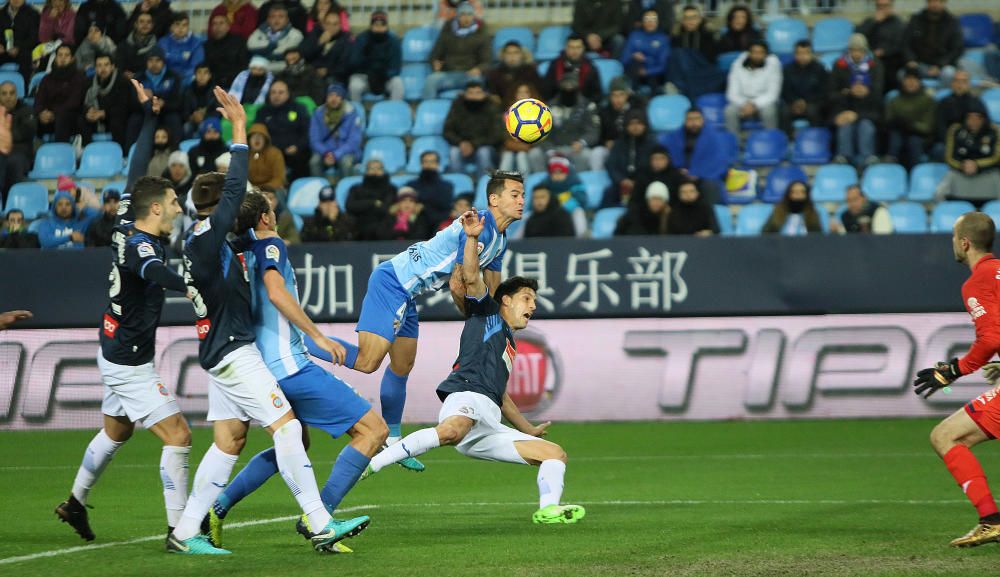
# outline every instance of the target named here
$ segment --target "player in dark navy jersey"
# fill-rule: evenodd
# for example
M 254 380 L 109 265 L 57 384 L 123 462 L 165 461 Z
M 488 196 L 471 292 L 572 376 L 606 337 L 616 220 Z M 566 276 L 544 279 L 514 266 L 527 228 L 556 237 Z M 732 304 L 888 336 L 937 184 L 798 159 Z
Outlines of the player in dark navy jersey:
M 491 297 L 478 270 L 477 253 L 478 238 L 485 225 L 485 219 L 472 210 L 460 217 L 466 238 L 462 274 L 468 319 L 462 332 L 459 356 L 450 375 L 439 385 L 437 392 L 443 403 L 436 427 L 423 429 L 404 437 L 402 441 L 388 447 L 372 459 L 365 477 L 405 458 L 415 457 L 441 445 L 454 445 L 459 452 L 473 458 L 538 466 L 539 509 L 533 515 L 534 523 L 574 523 L 585 516 L 585 508 L 575 505 L 560 505 L 567 456 L 560 446 L 542 439 L 550 423 L 533 426 L 522 414 L 505 391 L 516 354 L 513 332 L 526 327 L 535 309 L 537 281 L 514 276 L 501 283 Z M 512 428 L 501 423 L 501 415 L 512 424 Z
M 163 441 L 160 470 L 169 528 L 178 522 L 187 497 L 187 464 L 190 447 L 190 430 L 173 397 L 154 368 L 155 335 L 166 289 L 182 292 L 187 291 L 182 277 L 166 266 L 160 238 L 172 231 L 174 219 L 182 211 L 171 183 L 163 178 L 143 176 L 150 161 L 157 113 L 162 104 L 157 100 L 150 102 L 139 83 L 132 81 L 146 115 L 137 141 L 125 192 L 122 198 L 112 240 L 113 261 L 109 278 L 109 299 L 99 331 L 100 349 L 97 359 L 104 387 L 103 428 L 88 445 L 69 498 L 57 507 L 56 514 L 86 540 L 94 540 L 85 506 L 89 492 L 118 449 L 132 436 L 136 422 L 140 421 Z

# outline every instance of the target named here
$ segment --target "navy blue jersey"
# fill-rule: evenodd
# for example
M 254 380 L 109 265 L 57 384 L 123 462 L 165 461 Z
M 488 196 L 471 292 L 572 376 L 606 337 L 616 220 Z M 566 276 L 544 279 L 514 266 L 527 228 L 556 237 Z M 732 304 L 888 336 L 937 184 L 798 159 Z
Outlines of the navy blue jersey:
M 229 352 L 255 341 L 249 278 L 242 254 L 233 250 L 227 239 L 227 234 L 232 230 L 246 192 L 248 169 L 248 147 L 242 144 L 234 144 L 231 148 L 231 160 L 220 201 L 209 217 L 200 220 L 191 230 L 185 242 L 184 255 L 184 279 L 190 291 L 197 318 L 196 324 L 199 341 L 199 362 L 204 369 L 215 367 Z
M 480 299 L 467 297 L 466 302 L 470 317 L 466 320 L 461 337 L 459 355 L 451 373 L 437 388 L 439 397 L 443 399 L 450 393 L 468 391 L 484 394 L 501 407 L 516 352 L 516 343 L 511 329 L 499 313 L 501 307 L 488 293 Z

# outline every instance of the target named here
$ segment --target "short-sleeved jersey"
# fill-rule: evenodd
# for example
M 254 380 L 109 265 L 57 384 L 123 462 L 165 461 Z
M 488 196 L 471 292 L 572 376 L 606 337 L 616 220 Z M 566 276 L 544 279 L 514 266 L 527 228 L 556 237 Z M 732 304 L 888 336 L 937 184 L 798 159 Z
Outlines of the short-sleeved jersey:
M 271 269 L 276 270 L 284 279 L 285 287 L 298 303 L 299 299 L 294 271 L 288 259 L 285 243 L 279 238 L 256 239 L 248 250 L 243 252 L 250 275 L 255 338 L 257 346 L 270 371 L 279 381 L 296 373 L 309 364 L 309 357 L 299 329 L 286 319 L 270 300 L 264 281 L 264 274 Z
M 969 351 L 959 362 L 959 369 L 963 375 L 972 373 L 988 362 L 1000 349 L 1000 260 L 988 253 L 974 265 L 970 278 L 963 284 L 962 293 L 964 304 L 975 325 L 975 341 Z
M 480 299 L 467 297 L 466 302 L 470 317 L 466 320 L 461 337 L 459 355 L 450 374 L 436 389 L 442 399 L 449 393 L 467 391 L 483 394 L 495 402 L 498 406 L 502 406 L 502 401 L 516 354 L 516 343 L 511 329 L 501 316 L 499 305 L 488 293 Z
M 463 260 L 463 249 L 466 237 L 460 220 L 456 219 L 453 223 L 430 239 L 413 244 L 405 251 L 392 258 L 390 262 L 402 287 L 413 297 L 431 290 L 437 290 L 446 284 L 456 263 L 461 264 Z M 502 259 L 507 246 L 506 232 L 500 232 L 492 213 L 487 211 L 479 211 L 479 215 L 485 217 L 484 229 L 480 235 L 478 248 L 480 269 L 500 271 L 502 267 Z

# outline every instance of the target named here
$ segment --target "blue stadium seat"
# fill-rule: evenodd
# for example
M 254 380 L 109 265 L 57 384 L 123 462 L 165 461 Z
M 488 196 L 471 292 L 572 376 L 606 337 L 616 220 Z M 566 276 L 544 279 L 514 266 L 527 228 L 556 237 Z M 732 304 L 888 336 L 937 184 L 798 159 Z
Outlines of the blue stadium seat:
M 731 133 L 723 127 L 716 128 L 717 133 L 726 151 L 726 165 L 731 165 L 737 161 L 739 154 L 739 141 L 736 135 Z
M 808 177 L 804 171 L 799 167 L 794 165 L 788 166 L 780 166 L 773 169 L 767 176 L 767 182 L 764 189 L 758 195 L 763 202 L 772 203 L 779 202 L 783 197 L 787 188 L 792 182 L 799 181 L 808 183 Z
M 900 201 L 889 204 L 888 209 L 892 222 L 894 233 L 926 233 L 928 229 L 928 216 L 926 211 L 922 205 L 916 202 L 908 201 Z
M 726 96 L 722 93 L 709 93 L 699 96 L 696 100 L 696 107 L 701 110 L 706 123 L 714 126 L 721 127 L 725 125 L 724 111 L 726 104 Z
M 33 74 L 30 80 L 28 88 L 28 96 L 33 97 L 36 91 L 42 80 L 48 72 L 43 71 Z
M 545 171 L 541 171 L 528 174 L 524 176 L 525 196 L 525 212 L 530 211 L 530 207 L 532 195 L 535 188 L 548 178 L 549 174 Z M 587 183 L 583 176 L 583 172 L 578 174 L 584 182 L 586 187 Z
M 427 62 L 437 37 L 437 31 L 433 26 L 412 28 L 404 34 L 402 41 L 402 52 L 404 62 Z
M 755 236 L 760 234 L 764 224 L 770 216 L 772 211 L 772 206 L 768 204 L 755 204 L 744 205 L 737 216 L 735 232 L 736 236 Z
M 600 58 L 593 61 L 598 71 L 603 93 L 607 94 L 609 90 L 609 85 L 614 78 L 624 75 L 624 68 L 620 61 L 614 59 L 604 58 Z
M 612 183 L 610 177 L 606 171 L 584 171 L 579 173 L 579 175 L 586 189 L 587 199 L 587 207 L 583 208 L 595 209 L 599 207 L 603 199 L 604 192 Z
M 304 222 L 303 217 L 295 213 L 289 213 L 291 214 L 296 228 L 300 233 L 303 228 Z
M 536 49 L 534 55 L 535 59 L 539 61 L 549 61 L 557 58 L 563 49 L 567 38 L 571 33 L 571 28 L 568 26 L 547 26 L 540 31 L 538 36 Z
M 538 62 L 536 67 L 539 77 L 544 78 L 548 70 L 552 60 L 544 60 Z
M 828 71 L 831 71 L 835 63 L 842 55 L 841 53 L 834 53 L 832 52 L 819 55 L 819 60 Z
M 415 121 L 410 134 L 416 137 L 442 135 L 444 123 L 452 105 L 452 101 L 443 99 L 433 99 L 421 101 L 416 110 L 415 117 Z
M 118 175 L 123 165 L 123 153 L 120 145 L 115 142 L 93 142 L 84 148 L 79 168 L 74 175 L 79 178 L 112 178 Z
M 874 202 L 888 202 L 898 200 L 905 196 L 908 184 L 906 171 L 900 164 L 874 164 L 865 169 L 862 178 L 862 191 Z
M 798 19 L 786 18 L 780 18 L 769 23 L 765 35 L 770 51 L 776 54 L 789 54 L 793 53 L 795 43 L 804 39 L 809 39 L 809 31 L 807 25 L 802 21 Z
M 511 40 L 516 41 L 526 50 L 533 54 L 535 51 L 535 38 L 531 29 L 526 27 L 515 26 L 501 28 L 496 30 L 494 35 L 492 44 L 494 57 L 498 58 L 503 46 Z
M 25 83 L 24 78 L 18 71 L 4 70 L 0 70 L 0 84 L 7 82 L 12 82 L 15 86 L 18 99 L 24 98 L 25 94 Z
M 851 165 L 822 165 L 814 175 L 812 190 L 812 200 L 819 202 L 843 202 L 846 194 L 846 188 L 850 185 L 858 183 L 857 171 Z
M 994 26 L 990 15 L 985 13 L 968 13 L 959 15 L 959 21 L 961 26 L 964 39 L 964 46 L 972 48 L 979 48 L 984 47 L 992 43 L 992 38 L 994 30 Z
M 356 185 L 361 183 L 363 179 L 363 176 L 348 176 L 338 181 L 335 190 L 335 195 L 338 203 L 342 209 L 346 209 L 346 203 L 351 188 Z
M 677 94 L 672 95 L 660 95 L 655 97 L 649 102 L 647 110 L 650 124 L 650 130 L 654 132 L 663 132 L 677 129 L 683 125 L 685 114 L 691 105 L 687 97 Z
M 405 185 L 416 178 L 415 174 L 404 173 L 391 176 L 390 181 L 392 185 L 398 189 Z
M 14 62 L 8 62 L 0 65 L 0 71 L 18 71 L 19 67 L 18 63 Z
M 179 150 L 185 152 L 189 152 L 191 149 L 199 144 L 200 140 L 199 138 L 193 138 L 181 141 L 178 146 Z
M 386 173 L 390 175 L 400 171 L 406 165 L 406 148 L 404 143 L 401 138 L 390 136 L 380 136 L 369 139 L 364 149 L 362 166 L 366 165 L 369 160 L 374 159 L 382 160 Z
M 728 206 L 715 204 L 714 207 L 716 218 L 719 225 L 720 234 L 724 236 L 732 236 L 734 232 L 733 221 L 732 215 Z
M 452 183 L 454 188 L 454 195 L 456 196 L 462 194 L 473 193 L 475 188 L 475 184 L 472 179 L 468 175 L 461 173 L 444 173 L 441 178 Z
M 990 118 L 993 123 L 1000 123 L 1000 88 L 991 88 L 981 93 L 981 98 L 985 104 L 989 113 Z
M 34 168 L 29 174 L 29 178 L 36 179 L 53 179 L 63 174 L 72 175 L 76 168 L 76 158 L 73 146 L 67 143 L 58 143 L 52 142 L 43 144 L 36 153 L 35 158 Z
M 293 214 L 301 216 L 312 216 L 319 201 L 319 193 L 322 188 L 330 185 L 326 178 L 318 177 L 305 177 L 294 180 L 291 184 L 288 195 L 287 206 L 288 210 Z M 341 203 L 341 209 L 345 208 Z
M 623 207 L 610 207 L 599 210 L 595 213 L 591 227 L 592 238 L 599 239 L 611 238 L 617 225 L 618 220 L 624 215 L 626 209 Z
M 447 141 L 443 137 L 437 136 L 423 136 L 415 139 L 410 146 L 408 163 L 406 167 L 407 172 L 415 174 L 420 173 L 420 158 L 423 153 L 431 149 L 438 153 L 441 171 L 446 170 L 449 162 L 450 147 Z
M 848 39 L 854 30 L 853 22 L 844 18 L 832 17 L 818 20 L 813 29 L 812 38 L 813 50 L 817 53 L 843 53 L 847 48 Z
M 404 98 L 408 101 L 417 101 L 421 100 L 426 77 L 430 74 L 431 68 L 428 64 L 420 63 L 407 63 L 402 66 L 400 76 L 404 85 Z
M 745 145 L 744 164 L 748 166 L 773 166 L 781 163 L 787 153 L 788 145 L 787 137 L 784 131 L 775 129 L 762 129 L 750 132 Z
M 815 165 L 829 163 L 831 156 L 831 134 L 829 129 L 821 127 L 811 127 L 798 130 L 793 147 L 791 162 L 801 165 Z
M 124 193 L 127 186 L 127 180 L 115 180 L 117 181 L 109 182 L 102 187 L 102 193 L 109 190 L 115 190 L 122 194 Z
M 476 184 L 473 206 L 479 209 L 484 208 L 488 205 L 486 189 L 489 179 L 489 175 L 481 175 Z
M 1000 229 L 1000 201 L 996 200 L 993 200 L 988 202 L 981 207 L 980 211 L 989 216 L 994 222 L 996 227 Z
M 935 199 L 937 186 L 949 171 L 948 166 L 943 163 L 922 163 L 913 167 L 910 172 L 908 199 L 913 201 L 924 202 L 928 202 Z
M 357 114 L 362 127 L 367 127 L 367 114 L 365 106 L 360 102 L 354 101 L 350 101 L 353 109 Z
M 742 53 L 738 51 L 732 51 L 719 54 L 717 61 L 717 65 L 718 69 L 724 72 L 728 72 L 734 62 Z
M 48 190 L 44 185 L 34 182 L 21 182 L 11 186 L 4 209 L 5 212 L 16 208 L 23 212 L 26 220 L 32 220 L 48 212 L 49 200 Z
M 955 222 L 959 217 L 966 213 L 975 211 L 975 207 L 970 203 L 966 201 L 943 201 L 935 205 L 931 213 L 931 232 L 936 233 L 951 233 Z
M 390 136 L 401 137 L 408 134 L 412 126 L 412 115 L 409 104 L 403 101 L 388 100 L 375 103 L 370 111 L 366 133 L 368 137 Z

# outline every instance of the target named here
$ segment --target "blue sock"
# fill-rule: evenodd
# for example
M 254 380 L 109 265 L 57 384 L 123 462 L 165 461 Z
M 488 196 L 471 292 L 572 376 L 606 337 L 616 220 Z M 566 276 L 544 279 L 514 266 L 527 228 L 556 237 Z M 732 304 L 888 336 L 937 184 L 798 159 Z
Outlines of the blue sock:
M 340 453 L 333 467 L 330 475 L 321 492 L 322 501 L 328 512 L 332 515 L 346 495 L 355 484 L 369 463 L 370 459 L 348 444 Z
M 388 425 L 389 432 L 388 437 L 402 437 L 401 430 L 401 424 L 397 423 L 392 425 Z
M 216 513 L 220 518 L 224 518 L 231 508 L 244 498 L 264 484 L 270 477 L 278 473 L 275 451 L 273 447 L 256 454 L 230 483 L 219 497 L 213 506 Z
M 329 339 L 339 343 L 345 347 L 346 351 L 344 366 L 348 368 L 354 369 L 359 350 L 357 346 L 338 337 L 328 336 Z M 303 334 L 304 342 L 310 355 L 311 355 L 327 362 L 332 362 L 332 357 L 328 352 L 318 347 L 313 339 Z
M 392 432 L 394 424 L 397 432 L 401 421 L 406 398 L 406 386 L 408 375 L 401 376 L 394 373 L 388 366 L 383 375 L 380 390 L 381 412 L 383 418 Z

